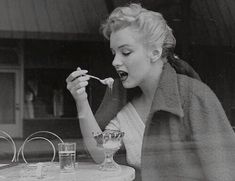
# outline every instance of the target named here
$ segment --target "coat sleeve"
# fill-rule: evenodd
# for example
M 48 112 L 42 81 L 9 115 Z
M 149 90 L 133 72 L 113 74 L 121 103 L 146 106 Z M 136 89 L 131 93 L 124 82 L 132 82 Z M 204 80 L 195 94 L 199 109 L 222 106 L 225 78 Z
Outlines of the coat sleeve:
M 234 173 L 235 165 L 235 135 L 232 128 L 220 103 L 218 99 L 214 93 L 210 89 L 210 88 L 205 85 L 199 89 L 195 89 L 198 91 L 192 91 L 192 93 L 189 93 L 188 118 L 190 126 L 191 132 L 191 138 L 194 145 L 195 151 L 200 162 L 206 180 L 210 181 L 231 181 L 235 180 L 235 171 Z

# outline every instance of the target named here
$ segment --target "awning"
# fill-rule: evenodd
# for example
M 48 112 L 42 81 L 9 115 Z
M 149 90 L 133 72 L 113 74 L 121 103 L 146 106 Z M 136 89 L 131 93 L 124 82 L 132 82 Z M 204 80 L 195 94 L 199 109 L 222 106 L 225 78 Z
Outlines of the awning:
M 0 38 L 32 39 L 36 39 L 75 40 L 92 40 L 100 38 L 99 31 L 100 23 L 104 20 L 108 13 L 107 6 L 106 8 L 105 0 L 0 0 Z

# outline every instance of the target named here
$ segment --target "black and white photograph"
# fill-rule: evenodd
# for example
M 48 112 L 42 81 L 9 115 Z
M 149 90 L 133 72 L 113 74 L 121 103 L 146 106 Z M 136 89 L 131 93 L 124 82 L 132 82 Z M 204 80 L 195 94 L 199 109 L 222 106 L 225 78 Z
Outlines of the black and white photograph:
M 203 181 L 235 181 L 235 0 L 0 0 L 0 181 Z

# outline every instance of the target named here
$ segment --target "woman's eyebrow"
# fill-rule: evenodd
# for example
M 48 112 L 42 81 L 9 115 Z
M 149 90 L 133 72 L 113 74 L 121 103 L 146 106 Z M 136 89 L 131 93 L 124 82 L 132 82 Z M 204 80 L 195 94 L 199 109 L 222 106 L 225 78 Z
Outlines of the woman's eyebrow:
M 124 44 L 118 47 L 118 49 L 120 49 L 124 47 L 129 47 L 129 45 L 128 44 Z
M 127 48 L 132 47 L 128 44 L 124 44 L 117 47 L 117 49 L 119 49 L 126 48 L 127 46 Z M 115 51 L 111 46 L 110 49 L 111 51 Z

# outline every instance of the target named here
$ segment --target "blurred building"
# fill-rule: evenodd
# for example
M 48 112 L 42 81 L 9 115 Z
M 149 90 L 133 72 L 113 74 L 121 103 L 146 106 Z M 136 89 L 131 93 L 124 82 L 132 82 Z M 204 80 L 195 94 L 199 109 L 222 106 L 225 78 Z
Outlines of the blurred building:
M 6 131 L 14 137 L 22 138 L 37 130 L 45 130 L 52 131 L 63 137 L 81 137 L 75 105 L 71 95 L 67 90 L 65 80 L 68 75 L 79 66 L 100 77 L 116 76 L 111 64 L 111 57 L 108 44 L 99 33 L 99 26 L 112 10 L 117 6 L 127 4 L 129 0 L 0 0 L 0 125 L 0 129 Z M 192 65 L 202 78 L 216 93 L 222 103 L 231 122 L 235 126 L 235 56 L 235 0 L 222 1 L 216 0 L 206 0 L 202 1 L 194 0 L 139 0 L 134 2 L 141 3 L 144 7 L 161 12 L 165 17 L 174 31 L 177 41 L 176 53 Z M 96 110 L 103 96 L 105 87 L 101 86 L 98 82 L 92 81 L 88 88 L 89 98 L 93 110 Z

